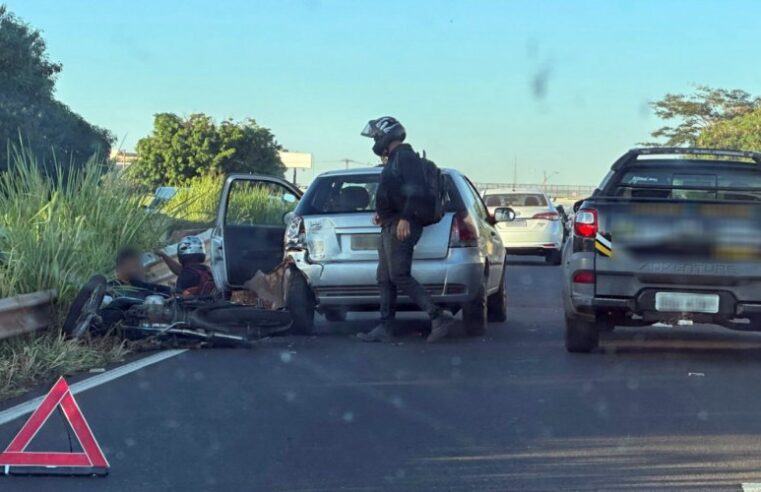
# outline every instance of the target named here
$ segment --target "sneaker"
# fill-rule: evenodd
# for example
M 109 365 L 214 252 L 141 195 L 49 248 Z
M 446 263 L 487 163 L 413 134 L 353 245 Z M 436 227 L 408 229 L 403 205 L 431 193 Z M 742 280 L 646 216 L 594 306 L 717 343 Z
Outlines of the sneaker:
M 357 338 L 363 341 L 368 342 L 388 342 L 392 341 L 393 337 L 385 325 L 380 324 L 369 332 L 365 333 L 358 333 Z
M 444 311 L 439 316 L 432 320 L 432 330 L 426 340 L 429 343 L 434 343 L 439 341 L 446 337 L 448 334 L 450 326 L 456 321 L 450 313 Z

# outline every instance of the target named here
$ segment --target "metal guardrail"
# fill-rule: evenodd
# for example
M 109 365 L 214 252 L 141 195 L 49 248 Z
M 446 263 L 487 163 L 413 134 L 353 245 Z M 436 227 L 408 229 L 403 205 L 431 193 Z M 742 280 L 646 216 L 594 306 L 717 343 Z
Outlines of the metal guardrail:
M 51 290 L 31 293 L 0 299 L 0 339 L 31 332 L 50 326 L 53 321 L 53 313 L 52 304 L 56 296 L 56 290 Z

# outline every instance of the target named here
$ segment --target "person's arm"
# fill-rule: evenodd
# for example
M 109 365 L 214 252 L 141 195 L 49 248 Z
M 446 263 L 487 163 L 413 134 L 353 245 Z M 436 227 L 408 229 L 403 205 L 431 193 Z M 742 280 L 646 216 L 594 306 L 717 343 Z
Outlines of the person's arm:
M 163 252 L 159 250 L 154 253 L 161 258 L 165 263 L 172 273 L 179 276 L 182 269 L 182 265 L 175 259 Z

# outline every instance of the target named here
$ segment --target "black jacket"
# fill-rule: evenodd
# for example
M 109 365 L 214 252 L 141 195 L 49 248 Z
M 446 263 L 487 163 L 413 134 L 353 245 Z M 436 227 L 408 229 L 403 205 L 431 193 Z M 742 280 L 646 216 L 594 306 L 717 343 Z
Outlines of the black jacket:
M 415 223 L 414 210 L 424 194 L 425 186 L 422 163 L 420 158 L 409 144 L 401 144 L 392 151 L 382 172 L 379 186 L 376 195 L 376 209 L 382 225 L 389 225 L 401 218 Z

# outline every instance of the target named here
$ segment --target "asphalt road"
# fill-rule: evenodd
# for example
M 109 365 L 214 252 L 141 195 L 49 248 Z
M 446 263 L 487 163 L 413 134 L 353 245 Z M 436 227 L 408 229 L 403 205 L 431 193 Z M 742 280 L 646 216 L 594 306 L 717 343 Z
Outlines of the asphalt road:
M 564 351 L 559 269 L 530 259 L 511 262 L 508 282 L 510 314 L 507 323 L 493 325 L 485 339 L 453 338 L 431 347 L 413 334 L 423 319 L 412 314 L 404 323 L 410 333 L 394 345 L 362 344 L 348 335 L 373 325 L 369 314 L 341 324 L 321 323 L 318 337 L 275 339 L 253 350 L 212 350 L 188 352 L 76 396 L 113 467 L 108 478 L 0 477 L 0 490 L 58 491 L 225 490 L 335 491 L 340 490 L 740 490 L 740 483 L 761 482 L 761 399 L 755 391 L 761 374 L 761 336 L 706 327 L 619 329 L 604 338 L 602 353 L 574 356 Z M 55 418 L 33 442 L 34 449 L 68 449 L 60 419 Z M 8 443 L 22 423 L 22 419 L 0 426 L 0 444 Z

